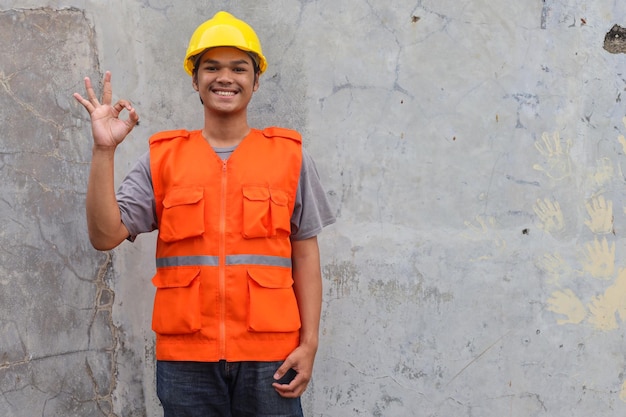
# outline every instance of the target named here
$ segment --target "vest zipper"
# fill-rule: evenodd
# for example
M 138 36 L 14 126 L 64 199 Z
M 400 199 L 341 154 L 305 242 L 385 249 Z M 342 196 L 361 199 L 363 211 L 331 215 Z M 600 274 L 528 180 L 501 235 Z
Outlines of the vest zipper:
M 227 161 L 223 161 L 222 169 L 221 188 L 221 203 L 219 233 L 219 285 L 220 307 L 220 358 L 226 359 L 226 247 L 226 202 L 227 180 Z

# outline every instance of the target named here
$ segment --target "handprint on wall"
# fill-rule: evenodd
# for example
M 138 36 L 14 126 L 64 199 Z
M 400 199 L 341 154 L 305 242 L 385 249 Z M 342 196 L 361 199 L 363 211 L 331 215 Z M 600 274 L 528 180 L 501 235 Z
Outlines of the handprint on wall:
M 540 227 L 547 232 L 552 234 L 564 230 L 564 218 L 558 201 L 551 201 L 547 198 L 543 200 L 538 199 L 534 207 L 535 212 L 541 221 Z
M 613 285 L 607 288 L 604 294 L 594 297 L 589 305 L 590 315 L 589 321 L 597 328 L 603 330 L 610 330 L 618 328 L 617 316 L 622 322 L 626 320 L 626 269 L 621 269 Z
M 586 243 L 585 247 L 584 258 L 582 262 L 584 271 L 588 273 L 595 278 L 606 280 L 610 279 L 613 275 L 615 270 L 615 243 L 609 244 L 606 238 L 602 238 L 602 242 L 595 238 L 593 242 Z
M 555 291 L 548 300 L 548 310 L 560 315 L 567 317 L 556 320 L 558 324 L 578 324 L 582 322 L 587 318 L 589 323 L 599 330 L 607 331 L 617 329 L 619 325 L 617 321 L 618 316 L 621 322 L 626 321 L 626 269 L 621 269 L 613 285 L 607 288 L 603 294 L 592 297 L 590 302 L 586 306 L 574 292 L 570 289 Z
M 554 132 L 551 137 L 547 132 L 543 132 L 541 141 L 535 141 L 535 147 L 545 159 L 544 164 L 535 164 L 533 168 L 544 173 L 549 177 L 555 180 L 561 180 L 571 175 L 571 161 L 570 154 L 571 140 L 562 141 L 558 132 Z
M 626 323 L 626 268 L 621 268 L 616 262 L 616 245 L 613 240 L 614 222 L 613 201 L 604 195 L 613 188 L 611 183 L 615 180 L 615 169 L 611 157 L 598 158 L 596 170 L 588 173 L 588 180 L 585 184 L 592 187 L 593 197 L 584 202 L 585 213 L 584 224 L 595 237 L 584 245 L 577 254 L 580 267 L 571 267 L 560 255 L 546 254 L 535 263 L 546 272 L 548 283 L 554 285 L 556 289 L 547 300 L 547 309 L 557 315 L 556 320 L 558 324 L 587 324 L 598 330 L 607 331 L 618 329 L 622 323 Z M 571 174 L 572 168 L 569 153 L 570 141 L 562 142 L 556 132 L 551 136 L 544 132 L 541 141 L 535 142 L 535 147 L 545 159 L 544 164 L 535 164 L 533 168 L 543 172 L 550 178 L 556 180 L 562 179 Z M 546 200 L 537 200 L 533 210 L 541 221 L 544 231 L 552 234 L 559 230 L 560 208 L 557 203 Z M 620 134 L 617 139 L 621 145 L 621 155 L 626 155 L 626 135 Z M 626 381 L 621 385 L 620 399 L 626 403 Z M 563 289 L 562 282 L 569 278 L 569 283 Z M 626 181 L 626 177 L 619 165 L 620 172 Z M 604 283 L 614 278 L 612 285 Z M 626 129 L 626 116 L 622 121 Z
M 593 175 L 592 178 L 596 185 L 600 187 L 611 181 L 614 175 L 614 169 L 613 164 L 609 158 L 603 158 L 597 161 L 597 166 L 596 171 Z
M 462 234 L 467 238 L 474 240 L 478 239 L 482 240 L 487 239 L 493 239 L 494 249 L 491 253 L 481 256 L 473 260 L 481 260 L 490 259 L 502 252 L 503 252 L 506 247 L 506 242 L 497 231 L 496 218 L 489 216 L 476 216 L 475 222 L 465 221 L 465 225 L 471 230 L 471 234 L 466 233 Z
M 573 270 L 559 253 L 547 253 L 537 260 L 536 265 L 546 273 L 548 277 L 548 283 L 556 286 L 560 286 L 560 280 L 562 276 L 572 276 Z
M 584 204 L 589 215 L 590 219 L 584 221 L 586 226 L 595 234 L 610 234 L 613 230 L 613 223 L 614 219 L 613 212 L 612 201 L 608 200 L 608 201 L 601 195 L 593 198 Z
M 560 315 L 566 316 L 566 319 L 557 319 L 557 324 L 579 324 L 587 317 L 587 311 L 585 305 L 575 293 L 570 289 L 566 289 L 564 290 L 554 292 L 548 300 L 548 310 Z

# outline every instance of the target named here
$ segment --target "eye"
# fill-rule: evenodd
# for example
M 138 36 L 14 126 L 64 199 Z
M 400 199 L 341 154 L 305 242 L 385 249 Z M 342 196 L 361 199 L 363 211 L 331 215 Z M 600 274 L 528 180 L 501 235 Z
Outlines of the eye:
M 247 69 L 243 67 L 235 67 L 234 70 L 234 72 L 239 73 L 243 73 L 247 71 Z

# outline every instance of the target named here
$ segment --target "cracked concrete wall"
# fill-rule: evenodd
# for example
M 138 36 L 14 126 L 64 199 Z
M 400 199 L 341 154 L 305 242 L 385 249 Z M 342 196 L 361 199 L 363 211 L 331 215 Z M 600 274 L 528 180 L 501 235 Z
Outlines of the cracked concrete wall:
M 320 237 L 325 285 L 322 336 L 314 380 L 303 399 L 307 416 L 558 416 L 581 415 L 623 416 L 626 411 L 626 363 L 623 340 L 626 312 L 625 206 L 626 121 L 622 95 L 626 88 L 622 27 L 626 26 L 626 5 L 612 0 L 556 2 L 385 0 L 215 1 L 210 4 L 188 0 L 84 0 L 80 1 L 0 0 L 0 204 L 3 221 L 0 237 L 0 416 L 160 416 L 161 412 L 154 391 L 153 337 L 150 330 L 154 236 L 149 234 L 106 254 L 90 249 L 85 229 L 84 198 L 91 148 L 87 115 L 71 98 L 86 74 L 100 80 L 105 70 L 112 70 L 115 95 L 133 100 L 143 121 L 117 152 L 117 182 L 147 148 L 146 139 L 156 130 L 201 126 L 202 112 L 181 63 L 191 31 L 218 10 L 226 9 L 249 21 L 258 30 L 270 66 L 252 103 L 251 122 L 256 126 L 279 124 L 302 130 L 339 220 Z
M 2 229 L 0 236 L 0 326 L 2 330 L 0 341 L 0 416 L 110 415 L 113 410 L 114 371 L 119 349 L 118 327 L 112 321 L 114 294 L 110 288 L 112 255 L 96 253 L 88 247 L 84 225 L 84 180 L 87 174 L 90 147 L 88 141 L 77 141 L 85 132 L 84 118 L 76 118 L 71 109 L 72 78 L 80 78 L 84 69 L 97 67 L 98 58 L 93 45 L 94 34 L 83 13 L 77 10 L 9 10 L 0 12 L 0 129 L 2 140 L 0 150 Z

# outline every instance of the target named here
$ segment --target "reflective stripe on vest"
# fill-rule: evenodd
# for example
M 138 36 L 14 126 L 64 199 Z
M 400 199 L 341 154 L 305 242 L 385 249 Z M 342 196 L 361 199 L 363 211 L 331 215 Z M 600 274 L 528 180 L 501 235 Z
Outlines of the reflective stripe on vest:
M 230 255 L 226 256 L 226 265 L 253 265 L 264 266 L 291 267 L 291 258 L 265 255 Z M 219 266 L 219 256 L 175 256 L 173 257 L 156 258 L 156 267 L 193 266 Z

